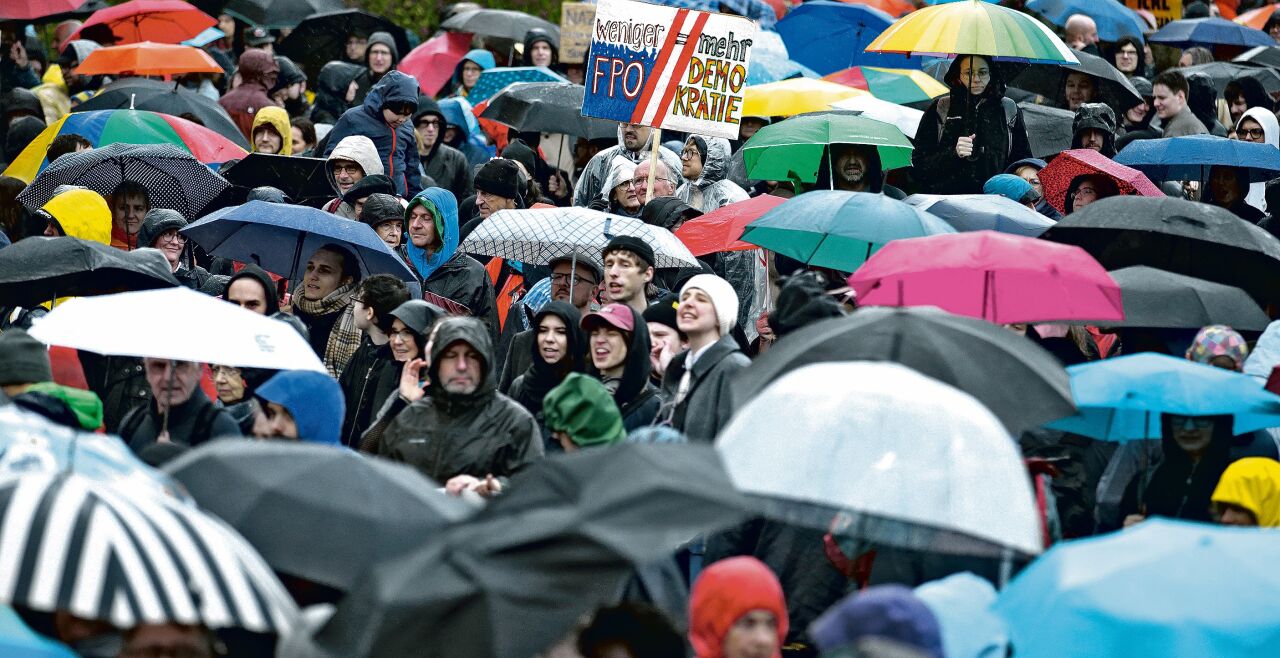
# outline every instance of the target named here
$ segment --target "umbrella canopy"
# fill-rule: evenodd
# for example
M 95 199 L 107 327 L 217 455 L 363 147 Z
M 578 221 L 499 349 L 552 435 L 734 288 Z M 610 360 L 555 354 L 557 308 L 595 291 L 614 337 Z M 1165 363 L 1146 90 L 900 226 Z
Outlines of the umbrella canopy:
M 523 132 L 546 132 L 566 134 L 590 139 L 609 138 L 617 135 L 617 123 L 580 114 L 585 90 L 584 86 L 566 82 L 518 82 L 498 91 L 490 100 L 480 118 L 493 120 Z
M 168 208 L 178 211 L 189 220 L 195 218 L 205 206 L 230 185 L 225 180 L 183 149 L 170 145 L 116 143 L 90 150 L 67 154 L 41 172 L 31 184 L 18 195 L 17 200 L 33 212 L 48 202 L 60 185 L 83 186 L 106 196 L 126 181 L 139 184 L 146 189 L 151 208 Z
M 841 0 L 853 4 L 863 5 L 880 10 L 895 18 L 898 18 L 916 9 L 910 0 Z
M 1116 186 L 1119 195 L 1139 195 L 1148 197 L 1165 198 L 1165 194 L 1140 171 L 1123 165 L 1091 149 L 1076 149 L 1063 152 L 1038 173 L 1046 201 L 1060 212 L 1065 212 L 1066 195 L 1073 180 L 1081 175 L 1100 175 L 1110 179 Z
M 820 321 L 798 330 L 753 361 L 734 381 L 732 392 L 735 410 L 744 408 L 754 396 L 787 373 L 814 363 L 844 361 L 885 361 L 903 364 L 933 379 L 965 391 L 983 403 L 1013 435 L 1075 412 L 1068 377 L 1059 360 L 1030 340 L 1013 335 L 1002 327 L 927 307 L 869 307 L 856 309 L 850 316 Z
M 494 68 L 483 71 L 475 86 L 467 95 L 468 100 L 475 104 L 491 97 L 512 83 L 570 83 L 567 79 L 545 67 L 530 67 L 521 67 Z
M 790 180 L 815 184 L 822 169 L 832 166 L 825 155 L 830 144 L 859 144 L 876 147 L 882 171 L 910 166 L 913 147 L 910 141 L 893 125 L 845 111 L 828 111 L 794 118 L 762 127 L 740 148 L 749 177 L 764 180 Z
M 80 618 L 105 621 L 123 630 L 141 624 L 201 625 L 211 629 L 238 628 L 261 633 L 289 634 L 297 622 L 298 608 L 260 556 L 234 530 L 191 505 L 161 496 L 137 495 L 135 490 L 116 488 L 75 474 L 31 474 L 0 481 L 0 506 L 6 550 L 0 553 L 0 572 L 9 574 L 0 590 L 0 602 L 43 612 L 65 611 Z
M 1238 24 L 1244 25 L 1257 30 L 1264 30 L 1272 15 L 1279 7 L 1271 4 L 1267 4 L 1262 6 L 1240 14 L 1233 21 Z
M 1100 200 L 1065 218 L 1043 235 L 1043 239 L 1082 246 L 1105 267 L 1112 270 L 1135 265 L 1145 265 L 1242 288 L 1261 304 L 1276 298 L 1280 283 L 1280 242 L 1267 231 L 1241 219 L 1228 210 L 1206 204 L 1161 196 L 1157 198 L 1117 197 Z
M 447 30 L 463 32 L 506 39 L 521 42 L 530 29 L 539 28 L 547 31 L 555 41 L 554 45 L 558 48 L 560 36 L 559 26 L 542 19 L 521 11 L 496 9 L 479 9 L 455 14 L 442 23 L 441 27 Z
M 668 230 L 638 220 L 579 207 L 557 208 L 514 210 L 500 210 L 481 223 L 464 241 L 460 248 L 463 252 L 503 258 L 527 264 L 547 265 L 553 259 L 573 253 L 599 254 L 613 237 L 623 235 L 639 237 L 654 249 L 657 268 L 699 267 L 698 262 L 685 245 Z
M 134 43 L 146 41 L 175 44 L 194 37 L 206 29 L 217 25 L 217 20 L 182 0 L 131 0 L 120 4 L 95 11 L 68 40 L 87 39 L 106 45 Z
M 826 80 L 871 92 L 875 97 L 889 102 L 902 104 L 927 102 L 950 91 L 946 86 L 920 70 L 882 68 L 866 66 L 857 66 L 835 72 L 822 77 Z
M 1108 321 L 1124 319 L 1120 288 L 1096 260 L 1082 249 L 987 230 L 949 235 L 939 235 L 891 243 L 869 259 L 848 279 L 860 305 L 935 306 L 959 315 L 984 319 L 997 324 L 1029 323 L 1052 321 Z
M 919 58 L 864 52 L 864 48 L 893 23 L 893 16 L 871 6 L 823 0 L 810 0 L 793 8 L 784 19 L 778 22 L 775 29 L 781 35 L 791 58 L 822 75 L 830 74 L 857 64 L 896 67 L 919 68 Z
M 205 444 L 165 465 L 165 471 L 182 484 L 204 510 L 217 516 L 239 531 L 275 570 L 345 591 L 353 587 L 368 564 L 380 563 L 418 547 L 448 523 L 467 517 L 473 508 L 437 490 L 439 486 L 410 467 L 331 446 L 289 442 L 218 441 Z
M 1280 426 L 1280 397 L 1264 389 L 1251 376 L 1182 358 L 1151 352 L 1145 352 L 1076 365 L 1067 368 L 1078 410 L 1076 414 L 1047 424 L 1048 427 L 1108 441 L 1121 441 L 1162 438 L 1161 413 L 1189 416 L 1232 416 L 1233 434 L 1238 435 L 1268 427 Z
M 0 606 L 0 653 L 28 658 L 77 658 L 77 654 L 73 652 L 65 645 L 36 632 L 29 627 L 11 606 Z
M 1194 329 L 1216 324 L 1227 325 L 1238 331 L 1262 332 L 1271 321 L 1261 307 L 1242 289 L 1145 266 L 1133 266 L 1110 272 L 1121 289 L 1124 303 L 1125 319 L 1112 326 Z
M 873 254 L 892 241 L 907 238 L 956 232 L 950 225 L 934 216 L 912 206 L 880 194 L 829 190 L 819 190 L 795 197 L 779 205 L 748 225 L 741 236 L 741 240 L 814 266 L 827 267 L 843 272 L 853 271 Z
M 28 21 L 59 13 L 68 12 L 78 9 L 81 5 L 85 4 L 86 0 L 28 0 L 27 2 L 17 3 L 7 3 L 0 8 L 0 21 Z
M 277 187 L 296 203 L 309 199 L 328 199 L 334 197 L 334 191 L 328 180 L 325 158 L 319 158 L 260 153 L 255 152 L 221 171 L 225 179 L 234 186 L 249 189 L 261 186 Z
M 319 13 L 340 11 L 346 8 L 342 0 L 229 0 L 224 4 L 223 12 L 252 25 L 272 29 L 295 28 L 309 16 Z
M 865 48 L 869 52 L 880 52 L 948 56 L 959 54 L 981 55 L 999 60 L 1039 63 L 1078 63 L 1077 55 L 1047 27 L 1029 15 L 1016 10 L 975 0 L 965 0 L 918 9 L 896 21 Z
M 1148 37 L 1148 41 L 1185 49 L 1192 46 L 1215 46 L 1219 45 L 1251 47 L 1262 46 L 1275 46 L 1275 40 L 1265 32 L 1220 18 L 1180 19 L 1167 23 L 1156 32 Z
M 1126 531 L 1058 544 L 1016 577 L 1000 596 L 993 609 L 1007 622 L 1010 638 L 1021 658 L 1090 658 L 1139 655 L 1187 658 L 1212 655 L 1223 658 L 1241 658 L 1269 654 L 1280 646 L 1280 615 L 1271 603 L 1280 590 L 1280 578 L 1273 566 L 1280 557 L 1272 531 L 1154 518 Z
M 225 73 L 221 66 L 201 49 L 190 46 L 143 41 L 124 45 L 99 48 L 90 53 L 76 69 L 76 75 L 99 75 L 168 76 L 192 73 Z
M 13 176 L 29 183 L 48 166 L 45 156 L 50 142 L 59 135 L 73 133 L 85 137 L 96 149 L 119 142 L 136 145 L 155 144 L 169 144 L 189 153 L 199 161 L 206 164 L 220 164 L 229 160 L 244 157 L 246 151 L 231 140 L 205 127 L 184 119 L 155 112 L 128 110 L 105 110 L 101 111 L 73 113 L 48 126 L 10 163 L 3 175 Z
M 1084 74 L 1092 81 L 1095 89 L 1094 102 L 1102 102 L 1112 107 L 1118 115 L 1143 102 L 1143 97 L 1132 85 L 1126 76 L 1105 59 L 1084 52 L 1072 51 L 1080 62 L 1049 67 L 1029 67 L 1008 82 L 1008 86 L 1038 94 L 1062 106 L 1066 106 L 1065 90 L 1066 79 L 1072 74 Z M 1101 0 L 1106 3 L 1115 0 Z
M 1280 72 L 1273 67 L 1280 66 L 1280 57 L 1273 61 L 1257 61 L 1246 57 L 1257 51 L 1268 51 L 1273 49 L 1256 48 L 1231 62 L 1217 61 L 1174 69 L 1186 76 L 1195 73 L 1204 73 L 1210 77 L 1218 93 L 1223 94 L 1228 83 L 1241 78 L 1252 78 L 1260 84 L 1265 92 L 1274 99 L 1280 96 Z M 1249 62 L 1254 65 L 1249 65 L 1235 62 Z
M 1259 46 L 1251 49 L 1234 58 L 1232 62 L 1251 64 L 1262 67 L 1280 67 L 1280 47 L 1273 46 Z
M 960 232 L 988 230 L 1028 237 L 1037 237 L 1056 223 L 1024 205 L 1000 195 L 977 194 L 949 195 L 916 194 L 908 197 L 905 201 L 944 220 Z
M 894 125 L 908 138 L 914 139 L 923 115 L 922 111 L 878 99 L 870 95 L 863 95 L 850 98 L 832 104 L 832 109 L 854 111 L 867 118 Z
M 1268 144 L 1248 142 L 1203 134 L 1150 140 L 1134 140 L 1116 155 L 1115 161 L 1141 171 L 1152 180 L 1208 180 L 1210 167 L 1220 165 L 1242 169 L 1248 172 L 1248 182 L 1263 182 L 1280 176 L 1280 150 Z
M 125 293 L 72 299 L 56 307 L 32 326 L 30 334 L 41 342 L 84 350 L 100 354 L 146 357 L 269 369 L 326 371 L 308 342 L 290 325 L 241 308 L 235 305 L 183 287 Z
M 216 133 L 243 150 L 249 147 L 248 141 L 226 111 L 216 100 L 182 87 L 180 82 L 164 82 L 143 78 L 124 78 L 104 86 L 91 98 L 77 105 L 73 111 L 78 113 L 103 110 L 132 109 L 197 120 L 201 126 Z
M 972 396 L 896 363 L 845 362 L 812 364 L 783 375 L 735 415 L 715 441 L 734 484 L 759 501 L 765 515 L 878 544 L 929 552 L 997 557 L 1009 549 L 1033 556 L 1041 550 L 1040 530 L 1029 482 L 1016 444 L 995 416 Z
M 398 64 L 396 69 L 414 76 L 422 92 L 431 95 L 437 94 L 452 77 L 457 65 L 469 50 L 473 35 L 466 32 L 446 32 L 433 37 L 407 53 Z
M 868 92 L 825 80 L 801 77 L 784 80 L 777 82 L 747 87 L 744 92 L 742 115 L 759 117 L 788 116 L 828 110 L 833 103 L 860 95 L 867 95 Z
M 1025 102 L 1018 105 L 1022 113 L 1031 150 L 1033 156 L 1039 158 L 1047 158 L 1058 154 L 1070 148 L 1072 142 L 1074 113 L 1068 110 Z
M 765 213 L 784 203 L 786 199 L 768 194 L 764 194 L 746 200 L 725 205 L 711 212 L 685 222 L 673 233 L 690 249 L 692 255 L 699 256 L 717 252 L 757 249 L 756 245 L 744 242 L 739 239 L 747 226 Z
M 746 85 L 760 85 L 796 77 L 802 77 L 815 78 L 819 76 L 816 72 L 800 63 L 783 56 L 767 51 L 763 51 L 758 54 L 753 53 L 746 81 Z
M 333 618 L 314 635 L 325 656 L 417 656 L 439 658 L 458 655 L 459 646 L 475 657 L 535 656 L 556 642 L 585 614 L 600 605 L 616 603 L 621 580 L 638 566 L 669 558 L 674 550 L 697 534 L 725 528 L 743 517 L 747 501 L 732 485 L 712 445 L 624 444 L 547 457 L 514 476 L 509 490 L 471 518 L 444 530 L 413 554 L 374 567 L 338 605 Z
M 1026 4 L 1027 8 L 1043 17 L 1055 26 L 1065 27 L 1069 16 L 1080 14 L 1088 16 L 1095 21 L 1099 40 L 1113 43 L 1126 35 L 1141 40 L 1147 29 L 1141 18 L 1131 9 L 1116 0 L 1031 0 Z
M 392 251 L 369 225 L 344 219 L 314 208 L 261 201 L 251 202 L 218 210 L 183 228 L 181 232 L 214 256 L 220 256 L 242 262 L 253 262 L 269 271 L 293 280 L 299 278 L 310 255 L 327 244 L 337 244 L 351 251 L 359 264 L 362 276 L 383 273 L 391 274 L 413 284 L 417 283 L 417 277 L 399 255 Z
M 178 286 L 168 262 L 159 251 L 143 250 L 126 252 L 103 244 L 68 236 L 58 237 L 32 236 L 0 250 L 0 306 L 17 306 L 32 307 L 62 297 L 91 296 L 123 291 L 155 289 Z
M 288 57 L 304 69 L 310 80 L 317 80 L 321 69 L 328 61 L 345 59 L 345 46 L 348 34 L 371 34 L 379 31 L 386 32 L 392 36 L 398 53 L 405 55 L 410 52 L 411 46 L 405 29 L 387 18 L 356 9 L 342 9 L 335 11 L 324 11 L 307 16 L 275 47 L 278 53 Z

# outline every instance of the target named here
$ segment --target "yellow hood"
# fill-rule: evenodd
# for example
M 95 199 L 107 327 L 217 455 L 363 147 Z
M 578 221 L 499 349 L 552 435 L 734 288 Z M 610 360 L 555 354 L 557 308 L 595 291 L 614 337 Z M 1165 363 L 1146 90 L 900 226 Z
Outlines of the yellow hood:
M 272 106 L 259 109 L 255 114 L 250 133 L 251 148 L 256 152 L 256 145 L 252 145 L 252 135 L 260 125 L 268 124 L 275 129 L 282 139 L 282 145 L 279 155 L 291 155 L 291 127 L 288 115 L 284 109 Z
M 1265 458 L 1253 457 L 1237 460 L 1226 469 L 1212 495 L 1212 501 L 1216 503 L 1225 503 L 1242 507 L 1251 511 L 1261 527 L 1280 527 L 1280 462 Z
M 109 207 L 103 197 L 94 191 L 83 188 L 73 188 L 54 195 L 40 210 L 40 214 L 47 215 L 44 219 L 56 221 L 66 235 L 107 245 L 111 244 L 112 217 Z

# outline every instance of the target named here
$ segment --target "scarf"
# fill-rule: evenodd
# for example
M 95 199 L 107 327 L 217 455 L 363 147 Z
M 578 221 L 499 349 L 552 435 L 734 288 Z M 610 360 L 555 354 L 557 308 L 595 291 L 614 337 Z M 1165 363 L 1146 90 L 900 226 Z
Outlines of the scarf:
M 361 334 L 360 330 L 355 326 L 352 300 L 356 285 L 354 282 L 340 287 L 319 301 L 309 300 L 299 295 L 294 304 L 303 312 L 314 317 L 340 312 L 340 317 L 336 320 L 327 340 L 323 361 L 330 375 L 337 378 L 351 359 L 359 345 Z

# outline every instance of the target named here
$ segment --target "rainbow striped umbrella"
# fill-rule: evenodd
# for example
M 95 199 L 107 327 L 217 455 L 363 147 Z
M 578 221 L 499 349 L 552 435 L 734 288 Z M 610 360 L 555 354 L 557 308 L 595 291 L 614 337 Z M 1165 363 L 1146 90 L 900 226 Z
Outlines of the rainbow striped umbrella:
M 854 66 L 825 76 L 821 79 L 856 88 L 866 90 L 879 99 L 893 103 L 905 104 L 929 101 L 948 92 L 947 86 L 938 81 L 928 74 L 919 70 L 885 68 L 864 66 Z
M 147 111 L 119 109 L 73 113 L 47 127 L 10 164 L 4 173 L 29 183 L 48 165 L 45 155 L 50 142 L 60 134 L 77 134 L 83 136 L 96 147 L 116 143 L 143 144 L 172 144 L 188 152 L 203 164 L 219 165 L 233 159 L 243 158 L 248 153 L 220 134 L 188 120 L 165 114 Z
M 966 54 L 982 55 L 993 59 L 1033 63 L 1079 63 L 1070 48 L 1046 26 L 1027 14 L 994 4 L 972 0 L 963 0 L 919 9 L 896 21 L 867 46 L 866 52 L 895 53 L 911 55 L 951 56 Z

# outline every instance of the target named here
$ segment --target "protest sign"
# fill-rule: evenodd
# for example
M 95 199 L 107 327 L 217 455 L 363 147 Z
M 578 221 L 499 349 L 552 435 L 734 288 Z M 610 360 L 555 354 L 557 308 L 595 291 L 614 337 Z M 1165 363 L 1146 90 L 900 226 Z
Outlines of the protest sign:
M 562 2 L 561 23 L 560 61 L 568 63 L 582 63 L 590 47 L 593 23 L 596 7 L 595 3 L 577 2 Z
M 1183 8 L 1183 0 L 1124 0 L 1124 4 L 1133 9 L 1150 11 L 1157 21 L 1157 27 L 1161 27 L 1172 20 L 1178 20 L 1182 18 Z
M 587 59 L 583 115 L 736 140 L 756 23 L 738 16 L 647 4 L 630 0 L 601 0 L 596 6 L 590 51 Z

